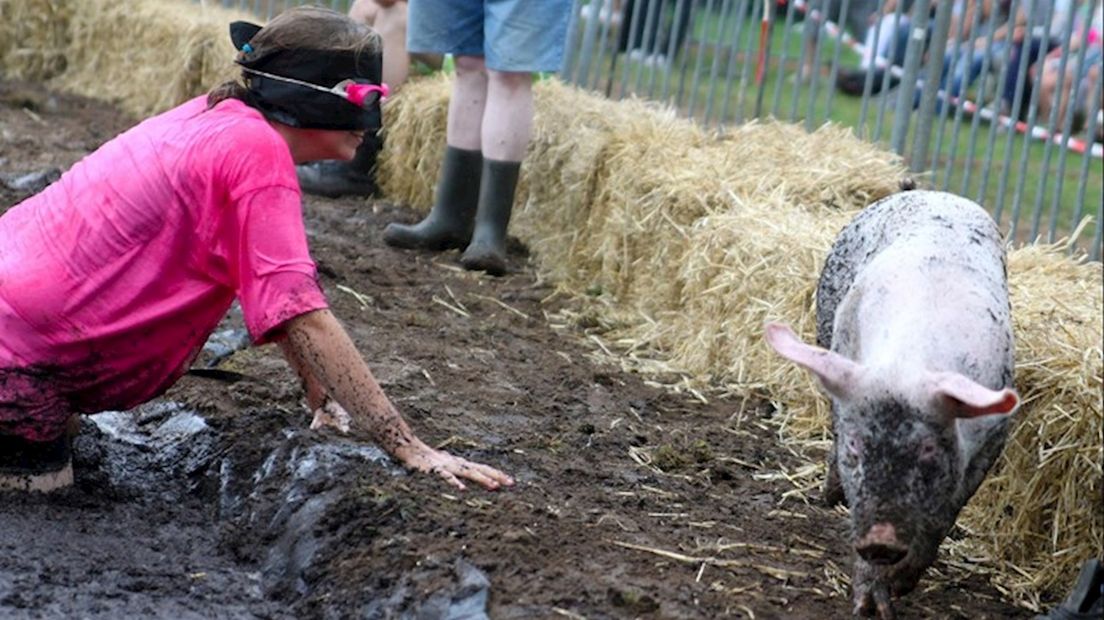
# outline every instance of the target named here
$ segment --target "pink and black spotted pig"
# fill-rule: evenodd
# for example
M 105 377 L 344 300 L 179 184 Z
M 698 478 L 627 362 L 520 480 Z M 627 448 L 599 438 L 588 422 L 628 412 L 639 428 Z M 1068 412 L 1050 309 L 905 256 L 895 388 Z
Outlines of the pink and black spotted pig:
M 910 191 L 888 196 L 865 209 L 841 232 L 828 257 L 817 290 L 817 347 L 801 342 L 787 326 L 771 323 L 766 328 L 766 339 L 779 354 L 815 374 L 831 398 L 834 444 L 828 459 L 827 498 L 831 504 L 845 499 L 850 509 L 855 563 L 852 582 L 856 614 L 893 618 L 891 597 L 909 593 L 937 556 L 938 547 L 1000 453 L 1007 434 L 1009 417 L 1020 403 L 1013 385 L 1013 347 L 1004 247 L 995 223 L 978 204 L 946 192 Z

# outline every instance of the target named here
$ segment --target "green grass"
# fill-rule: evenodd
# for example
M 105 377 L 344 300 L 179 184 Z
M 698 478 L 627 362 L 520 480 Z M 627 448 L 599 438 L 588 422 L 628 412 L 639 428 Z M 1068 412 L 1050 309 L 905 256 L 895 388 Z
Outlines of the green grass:
M 864 120 L 861 99 L 832 91 L 828 73 L 836 45 L 825 36 L 820 43 L 821 72 L 814 89 L 795 80 L 802 49 L 801 25 L 792 26 L 787 34 L 781 17 L 773 27 L 769 44 L 770 58 L 764 79 L 761 102 L 754 78 L 759 36 L 759 21 L 745 18 L 742 24 L 700 12 L 688 37 L 689 43 L 667 72 L 628 62 L 624 54 L 611 63 L 616 32 L 610 31 L 606 49 L 595 55 L 584 85 L 616 98 L 632 95 L 668 102 L 686 116 L 713 127 L 734 124 L 759 116 L 803 123 L 812 129 L 828 121 L 853 128 L 857 135 L 891 148 L 897 91 L 890 91 L 879 130 L 878 117 L 879 98 L 871 98 Z M 1044 239 L 1066 237 L 1076 226 L 1076 214 L 1094 216 L 1094 221 L 1080 237 L 1080 248 L 1089 247 L 1104 201 L 1104 179 L 1100 159 L 1090 159 L 1083 201 L 1078 200 L 1080 174 L 1086 156 L 1016 134 L 1009 140 L 1007 132 L 981 119 L 976 128 L 976 145 L 971 158 L 968 148 L 972 122 L 971 115 L 962 114 L 957 140 L 952 140 L 954 113 L 950 110 L 943 125 L 935 119 L 922 169 L 928 184 L 973 198 L 999 216 L 1005 231 L 1013 232 L 1011 215 L 1019 215 L 1014 230 L 1017 240 L 1027 241 L 1035 225 L 1037 197 L 1042 197 L 1038 218 L 1038 231 Z M 919 115 L 911 111 L 903 151 L 908 161 L 914 151 Z M 849 49 L 840 47 L 840 67 L 857 67 L 858 57 Z M 987 167 L 985 156 L 994 130 L 991 154 Z M 1055 206 L 1054 193 L 1060 180 L 1062 187 Z M 1064 157 L 1064 170 L 1059 174 L 1058 163 Z M 944 132 L 936 152 L 938 132 Z M 565 78 L 582 77 L 577 72 Z

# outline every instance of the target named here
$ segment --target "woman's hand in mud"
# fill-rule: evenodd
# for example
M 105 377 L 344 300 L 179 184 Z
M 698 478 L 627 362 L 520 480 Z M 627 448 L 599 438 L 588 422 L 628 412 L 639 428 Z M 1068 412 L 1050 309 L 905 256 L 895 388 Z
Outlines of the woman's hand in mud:
M 501 487 L 514 485 L 514 481 L 511 477 L 492 467 L 464 459 L 439 450 L 435 450 L 418 441 L 416 445 L 405 446 L 395 451 L 394 456 L 409 468 L 426 473 L 436 473 L 454 486 L 462 490 L 466 488 L 462 481 L 464 479 L 475 482 L 489 490 L 496 490 Z

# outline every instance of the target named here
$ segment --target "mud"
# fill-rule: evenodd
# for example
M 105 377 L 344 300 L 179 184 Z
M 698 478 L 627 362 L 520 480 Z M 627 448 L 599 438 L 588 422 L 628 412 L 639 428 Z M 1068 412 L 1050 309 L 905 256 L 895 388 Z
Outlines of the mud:
M 593 361 L 585 324 L 554 328 L 546 318 L 569 304 L 533 275 L 523 249 L 515 243 L 508 276 L 495 280 L 462 271 L 456 253 L 395 252 L 380 241 L 386 222 L 416 220 L 415 213 L 386 203 L 308 198 L 305 207 L 308 235 L 331 303 L 386 390 L 418 434 L 430 443 L 505 470 L 519 480 L 511 490 L 457 492 L 434 477 L 404 472 L 364 439 L 311 429 L 301 390 L 274 347 L 240 349 L 240 319 L 232 313 L 219 328 L 223 334 L 197 362 L 227 373 L 186 377 L 158 401 L 135 412 L 86 418 L 76 444 L 76 487 L 52 497 L 0 495 L 0 618 L 723 618 L 847 618 L 851 608 L 845 580 L 851 569 L 845 514 L 801 499 L 793 490 L 815 486 L 815 479 L 794 475 L 806 464 L 778 442 L 770 404 L 715 398 L 707 403 L 663 391 L 639 377 Z M 0 181 L 68 166 L 134 121 L 107 105 L 47 92 L 35 85 L 0 82 Z M 1026 618 L 981 577 L 945 563 L 943 555 L 915 593 L 897 606 L 900 617 Z M 33 190 L 0 182 L 0 212 Z

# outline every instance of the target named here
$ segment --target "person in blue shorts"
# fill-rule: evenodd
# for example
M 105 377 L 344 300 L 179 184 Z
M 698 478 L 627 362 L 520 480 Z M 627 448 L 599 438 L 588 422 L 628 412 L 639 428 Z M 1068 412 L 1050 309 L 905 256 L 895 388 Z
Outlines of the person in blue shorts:
M 431 250 L 464 249 L 460 262 L 466 269 L 483 271 L 496 276 L 507 272 L 505 240 L 521 165 L 530 137 L 534 112 L 532 86 L 534 73 L 560 70 L 572 6 L 572 0 L 544 0 L 535 3 L 522 0 L 408 0 L 407 49 L 412 53 L 453 54 L 455 61 L 455 74 L 447 118 L 446 149 L 436 190 L 435 202 L 429 215 L 415 225 L 388 224 L 383 240 L 393 247 Z

